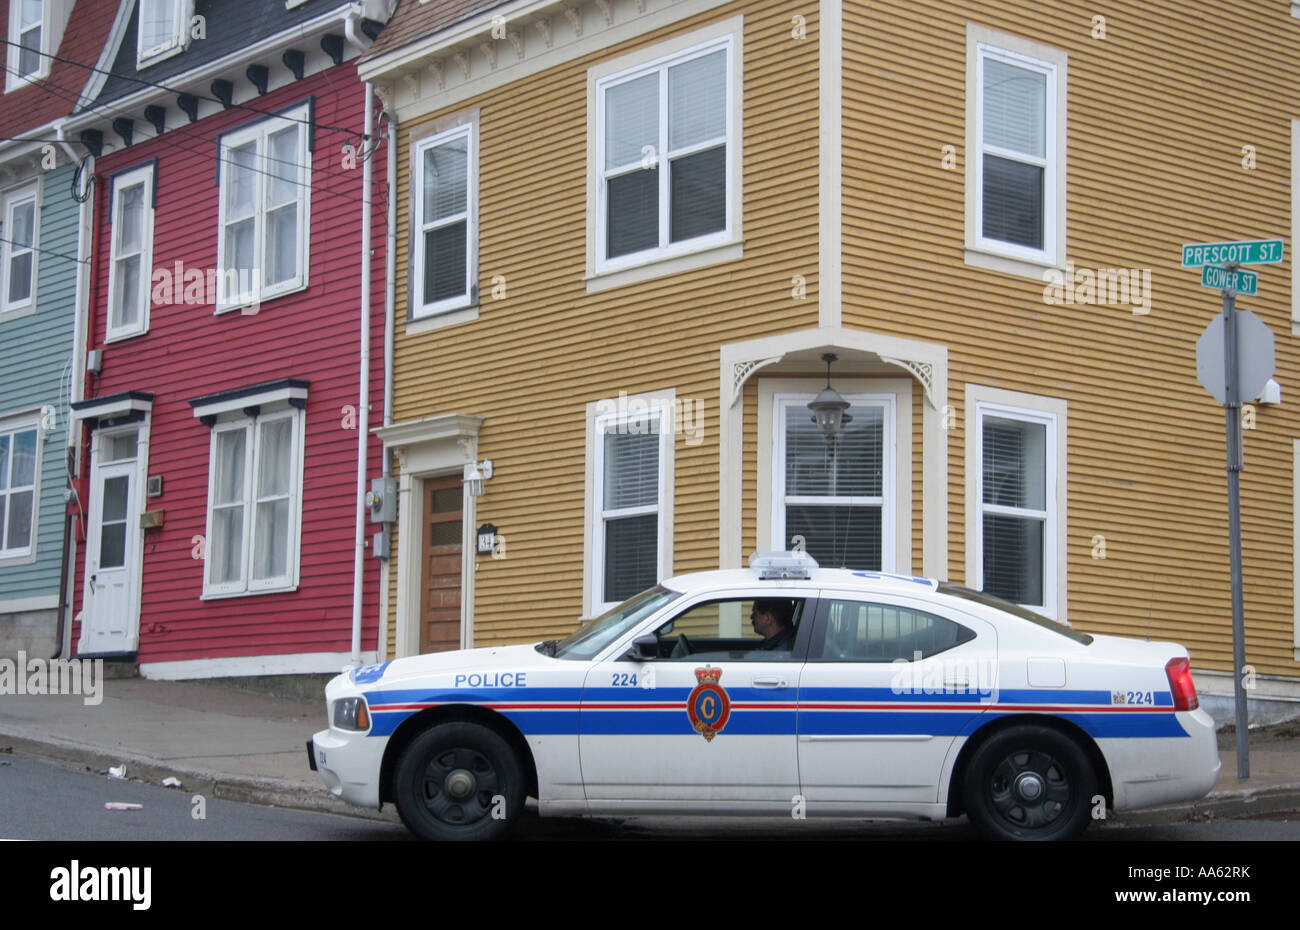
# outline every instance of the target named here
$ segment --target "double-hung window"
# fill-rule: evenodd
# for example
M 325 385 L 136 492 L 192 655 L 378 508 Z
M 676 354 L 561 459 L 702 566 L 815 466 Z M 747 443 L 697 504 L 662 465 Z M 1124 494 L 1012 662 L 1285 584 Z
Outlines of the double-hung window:
M 416 142 L 413 151 L 413 268 L 410 317 L 416 319 L 470 306 L 476 298 L 477 240 L 477 121 L 468 117 L 458 125 Z
M 651 587 L 664 577 L 667 532 L 667 489 L 671 451 L 672 423 L 669 404 L 614 411 L 594 417 L 593 444 L 593 607 L 598 611 Z
M 29 310 L 33 303 L 36 279 L 39 213 L 37 184 L 29 184 L 7 192 L 3 198 L 3 248 L 0 252 L 3 256 L 3 292 L 0 296 L 0 313 Z
M 9 42 L 7 60 L 8 75 L 5 86 L 10 90 L 25 86 L 26 82 L 40 79 L 49 75 L 50 57 L 46 56 L 50 25 L 46 18 L 50 3 L 46 0 L 10 0 Z
M 734 157 L 737 144 L 737 88 L 733 67 L 736 39 L 729 34 L 596 80 L 595 89 L 595 178 L 594 271 L 607 272 L 731 243 L 734 237 L 733 220 L 737 183 Z
M 294 589 L 297 585 L 302 491 L 303 412 L 294 407 L 252 416 L 242 415 L 219 419 L 212 427 L 206 555 L 205 595 L 215 596 Z
M 139 11 L 137 35 L 137 66 L 143 67 L 179 53 L 187 46 L 194 0 L 139 0 Z
M 894 570 L 894 551 L 894 398 L 890 395 L 851 395 L 848 421 L 831 444 L 814 424 L 807 404 L 814 396 L 779 394 L 774 397 L 776 452 L 773 461 L 773 549 L 803 548 L 823 566 L 868 570 Z
M 34 536 L 33 530 L 36 499 L 36 485 L 39 432 L 34 420 L 0 422 L 0 559 L 29 556 L 32 551 Z
M 310 104 L 304 104 L 220 137 L 220 201 L 218 311 L 238 308 L 306 287 L 311 182 L 308 123 L 311 113 Z
M 112 184 L 110 280 L 109 285 L 109 314 L 107 338 L 111 340 L 144 333 L 148 328 L 153 234 L 153 208 L 154 170 L 151 164 L 114 176 Z
M 1056 612 L 1057 491 L 1056 486 L 1057 427 L 1055 415 L 991 404 L 979 403 L 976 409 L 976 443 L 980 454 L 976 479 L 978 572 L 974 587 L 1055 618 Z
M 990 255 L 1040 266 L 1062 264 L 1065 220 L 1065 53 L 971 25 L 968 29 L 969 54 L 967 247 Z

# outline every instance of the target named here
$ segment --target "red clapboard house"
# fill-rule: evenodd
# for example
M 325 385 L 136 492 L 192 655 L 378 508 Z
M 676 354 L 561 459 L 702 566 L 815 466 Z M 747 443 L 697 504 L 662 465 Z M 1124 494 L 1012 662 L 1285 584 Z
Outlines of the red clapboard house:
M 76 653 L 138 661 L 143 677 L 192 678 L 336 672 L 348 663 L 372 661 L 376 646 L 380 572 L 368 521 L 359 527 L 359 489 L 381 473 L 380 445 L 367 431 L 383 403 L 386 150 L 365 134 L 368 101 L 353 62 L 381 29 L 392 4 L 244 2 L 165 4 L 125 0 L 110 45 L 84 93 L 91 101 L 70 121 L 69 132 L 96 156 L 86 399 L 73 406 L 82 423 L 86 466 L 79 480 L 87 539 L 77 576 Z M 373 198 L 369 226 L 363 212 L 367 180 Z

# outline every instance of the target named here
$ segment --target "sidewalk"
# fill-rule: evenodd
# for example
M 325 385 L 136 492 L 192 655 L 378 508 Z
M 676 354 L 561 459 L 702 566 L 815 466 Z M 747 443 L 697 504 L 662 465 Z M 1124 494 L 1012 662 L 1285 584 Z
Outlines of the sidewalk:
M 126 765 L 126 776 L 157 783 L 172 775 L 180 780 L 185 790 L 209 797 L 386 820 L 398 822 L 391 804 L 381 812 L 356 807 L 334 798 L 308 764 L 306 741 L 326 725 L 325 701 L 303 702 L 247 693 L 207 683 L 133 679 L 105 679 L 101 704 L 87 706 L 80 695 L 28 695 L 0 697 L 0 752 L 11 751 L 106 773 L 110 766 Z
M 0 753 L 8 750 L 100 772 L 125 763 L 128 777 L 158 783 L 170 775 L 179 778 L 185 790 L 216 798 L 398 821 L 391 804 L 382 813 L 355 807 L 335 799 L 308 765 L 305 744 L 312 734 L 326 726 L 324 701 L 304 702 L 246 693 L 211 683 L 110 679 L 103 682 L 103 703 L 87 706 L 81 696 L 0 696 Z M 1117 816 L 1122 823 L 1169 823 L 1190 819 L 1239 817 L 1300 808 L 1300 721 L 1251 733 L 1251 779 L 1243 784 L 1236 777 L 1235 737 L 1229 732 L 1220 734 L 1221 775 L 1214 791 L 1201 801 Z

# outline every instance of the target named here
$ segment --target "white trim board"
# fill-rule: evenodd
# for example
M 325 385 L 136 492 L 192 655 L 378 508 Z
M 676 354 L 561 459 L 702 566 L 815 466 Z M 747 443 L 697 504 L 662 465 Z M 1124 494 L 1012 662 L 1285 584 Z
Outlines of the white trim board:
M 158 680 L 183 680 L 187 679 L 301 674 L 340 673 L 351 664 L 351 652 L 322 652 L 316 653 L 217 658 L 141 663 L 139 667 L 142 678 Z M 375 663 L 376 652 L 372 650 L 360 653 L 362 665 Z
M 55 609 L 59 607 L 59 595 L 45 595 L 32 597 L 12 599 L 0 601 L 0 615 Z

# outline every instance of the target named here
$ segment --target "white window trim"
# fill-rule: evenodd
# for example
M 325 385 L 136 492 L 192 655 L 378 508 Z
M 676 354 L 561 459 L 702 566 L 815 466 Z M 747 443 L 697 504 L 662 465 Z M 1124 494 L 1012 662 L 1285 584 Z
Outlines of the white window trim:
M 603 436 L 622 423 L 645 416 L 658 416 L 660 429 L 657 582 L 671 575 L 673 566 L 674 446 L 676 415 L 675 388 L 662 391 L 589 402 L 586 409 L 585 543 L 587 556 L 584 560 L 584 617 L 594 617 L 614 606 L 618 602 L 603 600 L 604 556 L 603 470 Z
M 41 187 L 39 181 L 32 181 L 6 190 L 0 198 L 0 236 L 4 241 L 0 243 L 0 288 L 0 321 L 22 316 L 35 312 L 40 261 Z M 26 300 L 12 304 L 8 302 L 10 262 L 13 251 L 10 232 L 12 227 L 10 216 L 12 206 L 30 200 L 34 203 L 31 284 L 29 296 Z
M 1300 662 L 1300 439 L 1293 440 L 1293 577 L 1292 606 L 1294 633 L 1293 645 L 1295 661 Z
M 263 409 L 256 418 L 244 415 L 223 417 L 211 428 L 205 539 L 204 577 L 202 600 L 296 591 L 299 581 L 303 500 L 303 480 L 306 422 L 305 411 L 289 405 L 270 410 Z M 293 461 L 290 466 L 291 487 L 290 491 L 291 509 L 289 535 L 286 557 L 287 575 L 278 578 L 255 580 L 251 577 L 256 508 L 256 479 L 260 456 L 259 424 L 264 420 L 291 418 L 294 422 Z M 217 434 L 243 428 L 248 431 L 245 452 L 245 478 L 243 535 L 240 578 L 237 582 L 213 583 L 210 578 L 211 560 L 206 548 L 212 541 L 214 496 L 216 484 L 214 473 L 217 457 Z
M 446 317 L 443 321 L 445 325 L 477 317 L 478 296 L 479 180 L 479 110 L 475 109 L 439 122 L 432 129 L 431 134 L 411 141 L 411 150 L 410 265 L 412 269 L 408 295 L 408 322 L 412 323 Z M 423 300 L 424 264 L 424 227 L 423 154 L 427 149 L 439 146 L 461 136 L 467 137 L 467 165 L 466 220 L 467 233 L 465 294 L 425 304 Z M 473 308 L 469 313 L 451 314 Z
M 739 258 L 743 253 L 743 17 L 731 18 L 588 69 L 587 143 L 588 187 L 586 281 L 588 291 L 596 291 Z M 605 257 L 606 245 L 603 118 L 604 88 L 724 47 L 728 53 L 727 168 L 727 227 L 722 231 L 611 259 Z M 668 207 L 662 198 L 666 177 L 661 177 L 660 234 L 666 234 L 664 215 Z M 667 133 L 666 100 L 661 99 L 661 133 Z
M 897 512 L 899 508 L 897 477 L 901 464 L 898 460 L 898 396 L 893 393 L 866 393 L 858 391 L 841 394 L 852 405 L 882 406 L 884 410 L 882 426 L 882 495 L 878 498 L 847 497 L 840 501 L 845 505 L 881 505 L 881 571 L 892 572 L 898 570 Z M 772 424 L 770 518 L 770 546 L 774 551 L 791 550 L 792 544 L 785 531 L 786 486 L 785 479 L 786 446 L 785 441 L 787 418 L 790 414 L 813 416 L 805 405 L 816 398 L 817 390 L 794 392 L 773 392 L 771 399 Z M 910 458 L 906 465 L 910 472 Z M 910 420 L 910 402 L 907 408 Z
M 967 29 L 965 262 L 970 265 L 1041 280 L 1044 267 L 1064 268 L 1066 259 L 1067 159 L 1067 81 L 1068 53 L 968 22 Z M 1040 251 L 982 236 L 983 141 L 982 136 L 982 62 L 987 57 L 998 58 L 1021 67 L 1034 68 L 1047 74 L 1046 170 L 1044 180 L 1044 247 Z
M 34 82 L 48 78 L 51 70 L 51 33 L 53 26 L 51 12 L 53 0 L 43 0 L 42 7 L 40 62 L 37 71 L 30 75 L 19 76 L 20 59 L 19 36 L 21 4 L 20 0 L 10 0 L 10 17 L 8 37 L 9 41 L 7 59 L 6 93 L 28 86 Z
M 0 434 L 14 434 L 31 430 L 36 431 L 36 442 L 33 478 L 33 496 L 30 540 L 26 547 L 0 550 L 0 567 L 34 563 L 36 557 L 39 531 L 42 457 L 45 433 L 40 424 L 40 412 L 36 411 L 0 419 Z M 5 512 L 7 520 L 8 508 L 6 504 Z M 8 495 L 10 487 L 3 492 Z M 0 539 L 4 536 L 0 528 Z
M 309 286 L 312 173 L 312 153 L 309 141 L 310 104 L 305 102 L 277 114 L 223 134 L 219 141 L 219 167 L 221 179 L 218 194 L 219 213 L 216 267 L 218 296 L 214 313 L 219 314 L 256 305 L 263 301 L 304 290 Z M 266 207 L 265 187 L 269 180 L 266 165 L 268 135 L 285 128 L 286 121 L 298 121 L 300 172 L 298 181 L 301 209 L 301 220 L 298 230 L 298 267 L 296 276 L 269 288 L 262 283 L 265 259 Z M 254 218 L 256 226 L 254 276 L 256 280 L 251 302 L 242 295 L 232 300 L 227 293 L 227 278 L 224 262 L 226 238 L 226 191 L 230 182 L 229 173 L 233 164 L 225 157 L 226 151 L 245 144 L 251 140 L 258 140 L 258 193 Z
M 1291 121 L 1291 149 L 1292 157 L 1291 170 L 1291 218 L 1293 248 L 1295 243 L 1300 242 L 1296 237 L 1300 235 L 1300 119 Z M 1300 264 L 1293 259 L 1291 263 L 1292 268 L 1291 309 L 1292 335 L 1300 335 Z M 1300 15 L 1295 12 L 1297 7 L 1293 6 L 1293 15 Z M 1296 646 L 1300 649 L 1300 637 Z
M 913 562 L 912 538 L 913 482 L 912 442 L 913 430 L 913 380 L 909 378 L 871 378 L 834 376 L 832 385 L 848 399 L 886 395 L 892 398 L 895 413 L 893 434 L 888 440 L 893 471 L 893 520 L 892 545 L 882 539 L 882 566 L 889 565 L 884 560 L 891 551 L 894 565 L 882 570 L 911 574 Z M 776 494 L 777 444 L 785 442 L 777 422 L 777 395 L 797 396 L 811 402 L 824 385 L 824 375 L 820 380 L 803 377 L 770 377 L 758 378 L 758 439 L 756 544 L 757 548 L 788 549 L 789 541 L 784 538 L 784 514 L 778 527 L 776 520 Z M 784 491 L 783 451 L 780 460 L 781 473 L 779 491 Z
M 1068 517 L 1067 431 L 1068 405 L 1064 399 L 1011 391 L 967 383 L 965 392 L 966 444 L 965 452 L 966 488 L 965 580 L 968 587 L 983 590 L 983 461 L 982 450 L 983 416 L 990 415 L 1046 424 L 1048 429 L 1046 455 L 1046 500 L 1048 513 L 1044 533 L 1044 605 L 1023 605 L 1055 620 L 1067 623 L 1067 539 Z
M 168 43 L 152 49 L 145 49 L 143 45 L 143 25 L 141 21 L 147 0 L 138 0 L 136 15 L 137 45 L 137 68 L 144 68 L 170 58 L 183 52 L 189 47 L 194 4 L 193 0 L 158 0 L 163 3 L 171 2 L 176 12 L 176 32 Z
M 147 164 L 113 176 L 110 203 L 110 239 L 108 307 L 105 343 L 147 333 L 149 326 L 149 313 L 151 305 L 153 232 L 154 228 L 154 164 Z M 142 182 L 144 186 L 144 214 L 141 231 L 142 241 L 140 254 L 141 300 L 138 323 L 130 327 L 113 327 L 112 322 L 114 318 L 118 254 L 117 250 L 118 242 L 120 189 Z

